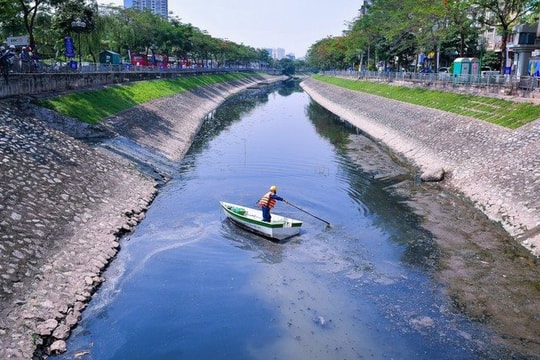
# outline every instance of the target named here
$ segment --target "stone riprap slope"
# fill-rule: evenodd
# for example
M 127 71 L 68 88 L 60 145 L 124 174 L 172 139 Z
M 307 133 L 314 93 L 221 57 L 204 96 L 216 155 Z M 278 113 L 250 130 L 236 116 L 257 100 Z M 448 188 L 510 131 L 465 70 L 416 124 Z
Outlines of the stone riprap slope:
M 108 119 L 105 125 L 107 129 L 136 141 L 140 145 L 156 150 L 171 161 L 177 161 L 181 159 L 189 148 L 202 123 L 203 118 L 222 103 L 230 96 L 244 89 L 255 86 L 259 82 L 269 82 L 287 79 L 284 77 L 268 77 L 256 76 L 201 88 L 171 97 L 162 98 L 125 111 Z M 179 122 L 183 124 L 181 127 L 177 126 Z
M 152 102 L 114 116 L 95 128 L 62 117 L 47 110 L 34 108 L 23 102 L 5 100 L 0 105 L 0 359 L 31 359 L 38 348 L 55 353 L 65 350 L 65 340 L 79 320 L 82 311 L 101 282 L 102 272 L 119 250 L 120 237 L 140 222 L 157 192 L 157 179 L 143 174 L 134 163 L 98 144 L 90 146 L 74 137 L 121 135 L 172 160 L 180 160 L 189 148 L 207 113 L 219 106 L 228 96 L 263 82 L 279 81 L 286 78 L 255 75 L 249 78 L 225 84 L 217 84 Z
M 36 344 L 40 343 L 41 337 L 54 333 L 57 338 L 65 338 L 78 319 L 93 290 L 101 281 L 99 274 L 119 249 L 117 233 L 128 230 L 142 218 L 155 193 L 155 181 L 144 176 L 126 163 L 102 151 L 94 149 L 57 131 L 48 128 L 38 120 L 20 115 L 5 105 L 0 105 L 0 266 L 0 358 L 31 359 Z
M 540 119 L 516 130 L 512 130 L 471 118 L 409 104 L 334 86 L 310 78 L 302 82 L 302 87 L 315 101 L 397 152 L 402 154 L 425 172 L 432 172 L 444 168 L 446 186 L 465 195 L 493 221 L 500 222 L 507 232 L 518 240 L 534 254 L 540 257 Z

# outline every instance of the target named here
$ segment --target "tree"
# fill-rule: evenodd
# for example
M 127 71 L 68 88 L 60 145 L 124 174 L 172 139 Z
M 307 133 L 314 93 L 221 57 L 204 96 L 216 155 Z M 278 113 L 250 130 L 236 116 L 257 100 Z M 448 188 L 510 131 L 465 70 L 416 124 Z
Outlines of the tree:
M 350 23 L 342 42 L 321 40 L 311 46 L 307 59 L 313 65 L 323 69 L 331 67 L 343 68 L 344 64 L 353 65 L 367 60 L 369 69 L 374 69 L 373 61 L 385 62 L 385 66 L 400 68 L 413 63 L 419 53 L 439 55 L 450 62 L 456 56 L 473 56 L 478 54 L 478 47 L 480 40 L 481 25 L 497 29 L 503 34 L 502 53 L 506 54 L 507 41 L 512 27 L 520 21 L 525 21 L 538 13 L 539 0 L 444 0 L 440 1 L 424 0 L 373 0 L 365 13 Z
M 448 25 L 446 29 L 446 33 L 441 43 L 442 48 L 448 53 L 455 51 L 459 57 L 463 57 L 471 53 L 472 49 L 476 48 L 479 36 L 478 27 L 476 21 L 475 7 L 472 0 L 448 0 L 444 2 L 445 11 L 445 15 L 448 20 Z
M 347 33 L 347 37 L 351 39 L 349 43 L 350 48 L 349 51 L 350 56 L 356 54 L 360 55 L 359 63 L 366 64 L 364 68 L 369 69 L 374 68 L 374 63 L 373 59 L 374 49 L 378 48 L 384 39 L 378 26 L 378 19 L 374 16 L 365 15 L 357 19 L 351 24 L 349 26 L 349 30 Z M 371 9 L 370 5 L 367 9 Z
M 478 22 L 483 25 L 498 28 L 502 36 L 501 49 L 502 54 L 501 61 L 501 68 L 504 68 L 507 61 L 507 55 L 506 50 L 512 27 L 516 25 L 529 14 L 538 12 L 539 0 L 474 0 L 473 2 L 478 12 Z
M 498 53 L 494 51 L 487 51 L 483 56 L 482 60 L 482 64 L 483 66 L 487 66 L 494 70 L 500 70 L 501 58 L 500 53 Z
M 259 68 L 269 67 L 272 63 L 272 59 L 270 55 L 266 49 L 256 49 L 256 59 L 259 65 Z
M 187 54 L 192 48 L 193 27 L 189 24 L 182 24 L 178 19 L 172 19 L 167 23 L 163 23 L 163 28 L 159 31 L 162 33 L 160 39 L 165 54 L 174 56 L 179 59 L 187 59 Z
M 99 17 L 98 6 L 95 0 L 91 0 L 88 2 L 84 0 L 68 0 L 60 3 L 56 6 L 53 19 L 53 29 L 57 30 L 56 35 L 61 39 L 75 31 L 86 34 L 85 39 L 86 49 L 82 52 L 90 55 L 95 63 L 96 61 L 96 52 L 100 52 L 100 43 L 103 27 L 99 25 L 102 23 Z M 85 23 L 85 27 L 74 31 L 71 23 L 77 19 Z
M 0 31 L 3 38 L 11 35 L 27 33 L 21 16 L 19 16 L 21 9 L 19 3 L 11 0 L 0 0 L 0 9 L 3 9 L 0 12 Z
M 282 69 L 282 73 L 285 75 L 289 75 L 290 76 L 295 74 L 295 65 L 293 60 L 286 58 L 284 58 L 279 60 L 279 64 Z
M 200 64 L 213 62 L 224 64 L 248 65 L 252 62 L 270 64 L 271 60 L 263 50 L 216 38 L 190 24 L 182 24 L 178 18 L 173 17 L 168 21 L 148 10 L 124 9 L 110 5 L 98 7 L 96 0 L 0 0 L 1 11 L 0 16 L 0 31 L 3 36 L 28 34 L 31 46 L 35 50 L 37 43 L 46 48 L 50 57 L 57 56 L 63 46 L 64 37 L 74 31 L 71 24 L 77 17 L 87 25 L 78 31 L 85 31 L 85 53 L 95 61 L 98 53 L 102 50 L 109 49 L 124 54 L 133 51 L 148 54 L 150 51 L 167 55 L 173 55 L 179 59 L 194 60 Z
M 34 34 L 34 28 L 37 16 L 39 12 L 50 12 L 51 8 L 56 6 L 58 4 L 64 2 L 61 0 L 36 0 L 32 1 L 26 0 L 16 0 L 13 5 L 14 5 L 14 9 L 17 15 L 22 17 L 22 21 L 29 37 L 29 44 L 33 50 L 37 53 L 36 42 Z
M 344 37 L 328 37 L 317 42 L 310 47 L 307 54 L 307 61 L 313 66 L 319 69 L 325 70 L 336 69 L 344 69 L 348 67 L 345 54 L 346 52 Z

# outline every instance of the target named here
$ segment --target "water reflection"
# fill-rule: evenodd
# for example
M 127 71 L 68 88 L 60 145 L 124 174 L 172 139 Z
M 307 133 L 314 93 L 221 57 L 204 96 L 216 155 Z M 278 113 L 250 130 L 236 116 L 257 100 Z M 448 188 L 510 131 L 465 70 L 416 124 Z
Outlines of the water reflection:
M 222 221 L 221 235 L 226 239 L 228 239 L 234 243 L 237 248 L 255 253 L 254 254 L 253 258 L 266 263 L 273 264 L 279 263 L 282 261 L 283 251 L 283 247 L 290 239 L 283 241 L 273 241 L 260 236 L 240 228 L 227 219 Z
M 201 151 L 205 145 L 233 123 L 241 120 L 243 116 L 246 116 L 255 109 L 268 101 L 269 90 L 275 86 L 268 88 L 263 88 L 249 89 L 239 94 L 234 95 L 227 99 L 223 105 L 207 115 L 203 124 L 190 149 L 191 154 Z
M 306 114 L 310 121 L 313 123 L 318 134 L 329 140 L 338 150 L 343 150 L 345 145 L 349 142 L 349 135 L 357 133 L 359 131 L 349 124 L 343 121 L 337 116 L 333 114 L 314 101 L 310 101 L 306 108 Z M 336 126 L 337 123 L 341 126 Z
M 362 170 L 362 164 L 373 160 L 372 153 L 366 153 L 363 158 L 352 161 L 347 145 L 350 141 L 352 135 L 364 136 L 356 128 L 345 122 L 312 100 L 307 107 L 307 113 L 320 135 L 328 139 L 335 147 L 337 151 L 337 162 L 341 171 L 336 175 L 353 201 L 358 205 L 357 210 L 365 217 L 370 217 L 374 225 L 379 226 L 391 239 L 405 248 L 401 259 L 405 263 L 427 269 L 434 270 L 437 266 L 440 253 L 430 233 L 421 228 L 421 218 L 411 211 L 406 204 L 407 199 L 392 190 L 392 185 L 407 183 L 408 187 L 415 186 L 416 180 L 412 169 L 407 169 L 403 163 L 394 163 L 390 156 L 386 156 L 387 166 L 392 166 L 392 176 L 380 177 L 378 173 L 370 173 Z M 384 151 L 371 144 L 371 152 L 379 152 Z

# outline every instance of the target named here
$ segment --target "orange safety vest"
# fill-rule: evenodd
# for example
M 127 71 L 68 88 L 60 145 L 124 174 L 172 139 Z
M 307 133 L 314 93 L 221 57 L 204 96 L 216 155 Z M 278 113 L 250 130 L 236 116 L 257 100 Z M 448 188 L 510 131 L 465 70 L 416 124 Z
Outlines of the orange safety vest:
M 266 206 L 271 209 L 275 206 L 276 202 L 276 200 L 269 197 L 273 194 L 271 191 L 267 193 L 259 200 L 258 205 L 260 207 Z

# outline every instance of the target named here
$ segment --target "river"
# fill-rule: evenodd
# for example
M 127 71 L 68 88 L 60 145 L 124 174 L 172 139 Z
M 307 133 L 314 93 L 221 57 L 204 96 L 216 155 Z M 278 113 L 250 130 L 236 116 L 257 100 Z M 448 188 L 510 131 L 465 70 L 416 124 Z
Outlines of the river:
M 293 83 L 267 92 L 235 96 L 209 115 L 189 152 L 180 163 L 171 164 L 173 177 L 161 190 L 144 219 L 133 232 L 122 239 L 120 252 L 104 274 L 105 281 L 89 304 L 68 342 L 68 351 L 54 358 L 67 359 L 422 359 L 498 358 L 505 350 L 490 343 L 491 330 L 481 323 L 468 318 L 455 307 L 444 286 L 434 275 L 437 270 L 440 252 L 430 233 L 421 227 L 419 216 L 408 206 L 405 195 L 393 190 L 394 185 L 405 182 L 414 187 L 416 183 L 414 171 L 347 124 L 315 103 Z M 280 201 L 274 212 L 304 221 L 301 234 L 283 242 L 273 242 L 238 228 L 226 220 L 220 209 L 219 200 L 252 206 L 273 185 L 277 185 L 279 194 L 292 203 L 329 222 L 331 226 Z M 372 159 L 363 160 L 373 168 L 386 169 L 377 176 L 353 162 L 348 142 L 354 137 L 366 148 L 376 149 Z

